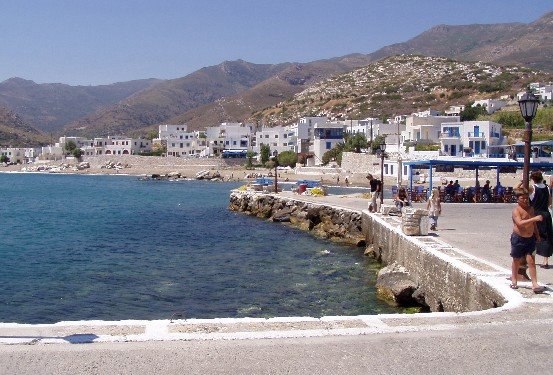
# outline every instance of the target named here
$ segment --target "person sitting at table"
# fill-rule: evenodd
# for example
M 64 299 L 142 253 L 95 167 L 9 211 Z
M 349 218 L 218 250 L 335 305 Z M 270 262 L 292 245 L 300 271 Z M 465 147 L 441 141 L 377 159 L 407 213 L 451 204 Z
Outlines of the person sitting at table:
M 491 200 L 492 195 L 491 190 L 490 181 L 488 180 L 486 180 L 486 182 L 484 186 L 482 188 L 482 196 L 486 196 L 487 199 L 485 199 L 486 202 L 490 202 Z

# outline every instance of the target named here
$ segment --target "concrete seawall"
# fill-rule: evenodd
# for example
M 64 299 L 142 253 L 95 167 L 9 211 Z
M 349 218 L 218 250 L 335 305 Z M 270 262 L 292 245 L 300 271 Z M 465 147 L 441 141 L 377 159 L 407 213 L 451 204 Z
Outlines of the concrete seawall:
M 493 269 L 488 265 L 461 253 L 452 251 L 451 247 L 432 236 L 407 236 L 400 231 L 398 218 L 330 205 L 307 202 L 299 196 L 292 196 L 233 191 L 230 196 L 229 209 L 266 219 L 286 223 L 310 232 L 317 236 L 348 244 L 367 247 L 374 256 L 385 265 L 400 265 L 406 269 L 408 277 L 416 286 L 416 292 L 433 311 L 463 312 L 481 310 L 502 306 L 506 301 L 500 292 L 486 282 L 480 274 L 489 274 Z

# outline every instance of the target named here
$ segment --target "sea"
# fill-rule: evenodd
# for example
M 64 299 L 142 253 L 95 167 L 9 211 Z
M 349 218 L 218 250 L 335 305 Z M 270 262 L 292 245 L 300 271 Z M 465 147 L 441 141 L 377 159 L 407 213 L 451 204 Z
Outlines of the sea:
M 180 181 L 142 181 L 133 176 L 9 173 L 0 173 L 0 322 L 37 323 L 84 320 L 168 319 L 172 317 L 197 318 L 353 315 L 402 312 L 376 298 L 374 285 L 379 264 L 363 255 L 363 249 L 336 244 L 286 226 L 228 210 L 230 190 L 241 186 L 240 182 Z

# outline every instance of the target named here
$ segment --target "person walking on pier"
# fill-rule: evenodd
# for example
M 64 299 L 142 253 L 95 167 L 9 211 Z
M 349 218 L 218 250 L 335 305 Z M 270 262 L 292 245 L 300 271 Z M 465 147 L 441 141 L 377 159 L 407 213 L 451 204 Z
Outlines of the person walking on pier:
M 433 188 L 430 196 L 427 203 L 427 210 L 429 211 L 430 225 L 430 230 L 437 230 L 437 224 L 439 215 L 441 215 L 441 203 L 439 195 L 439 188 Z
M 527 190 L 519 188 L 514 191 L 517 198 L 517 205 L 512 211 L 513 230 L 510 241 L 511 245 L 512 268 L 511 269 L 511 289 L 517 289 L 517 276 L 522 259 L 526 259 L 534 293 L 543 293 L 545 289 L 537 283 L 537 276 L 534 253 L 536 246 L 536 240 L 541 241 L 536 223 L 543 220 L 543 215 L 534 215 L 533 210 L 529 203 L 529 195 Z
M 371 193 L 371 202 L 369 206 L 369 211 L 372 212 L 377 212 L 378 210 L 377 202 L 379 202 L 380 198 L 380 194 L 382 194 L 382 182 L 379 180 L 374 178 L 372 174 L 368 174 L 366 177 L 369 181 Z

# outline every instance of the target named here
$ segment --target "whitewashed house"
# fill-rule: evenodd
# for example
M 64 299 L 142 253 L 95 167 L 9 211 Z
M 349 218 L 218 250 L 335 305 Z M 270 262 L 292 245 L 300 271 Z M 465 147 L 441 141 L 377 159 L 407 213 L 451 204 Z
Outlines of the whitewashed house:
M 104 146 L 104 155 L 135 155 L 146 152 L 150 152 L 151 150 L 152 141 L 145 139 L 135 139 L 127 137 L 119 136 L 109 136 L 108 139 L 108 144 Z
M 256 126 L 255 124 L 247 123 L 226 123 L 226 122 L 214 127 L 208 127 L 205 132 L 206 138 L 206 149 L 204 155 L 207 156 L 216 156 L 221 155 L 223 150 L 252 150 L 252 146 L 254 142 Z
M 263 145 L 267 145 L 270 147 L 271 153 L 280 153 L 284 151 L 291 151 L 296 152 L 297 148 L 296 141 L 296 137 L 294 132 L 289 126 L 276 126 L 274 127 L 263 127 L 255 133 L 255 145 L 252 150 L 259 154 Z
M 159 126 L 158 133 L 158 138 L 154 141 L 160 142 L 166 146 L 166 156 L 185 157 L 197 157 L 205 150 L 206 142 L 205 138 L 200 138 L 199 132 L 189 132 L 187 129 L 187 125 L 183 124 L 174 125 L 172 124 L 164 124 Z
M 485 108 L 488 114 L 492 114 L 497 111 L 506 106 L 507 102 L 502 100 L 496 99 L 481 99 L 483 100 L 478 100 L 473 103 L 472 107 L 482 106 L 481 107 Z
M 314 134 L 312 150 L 315 157 L 315 165 L 321 165 L 324 153 L 332 149 L 339 143 L 344 141 L 344 130 L 343 125 L 335 123 L 328 123 L 324 124 L 314 124 Z
M 441 154 L 449 156 L 465 156 L 464 149 L 471 149 L 470 154 L 476 156 L 482 156 L 491 157 L 495 156 L 497 148 L 492 146 L 497 146 L 503 144 L 504 140 L 502 133 L 502 125 L 498 123 L 490 121 L 466 121 L 462 122 L 443 123 L 441 126 L 440 145 Z
M 7 147 L 9 148 L 0 149 L 0 155 L 6 156 L 9 160 L 9 162 L 15 163 L 26 164 L 34 161 L 39 154 L 40 150 L 39 148 L 23 148 Z
M 402 132 L 402 140 L 409 141 L 419 141 L 424 140 L 437 143 L 440 141 L 441 127 L 441 123 L 460 122 L 460 116 L 430 116 L 422 117 L 413 115 L 406 118 L 406 127 L 404 132 Z

